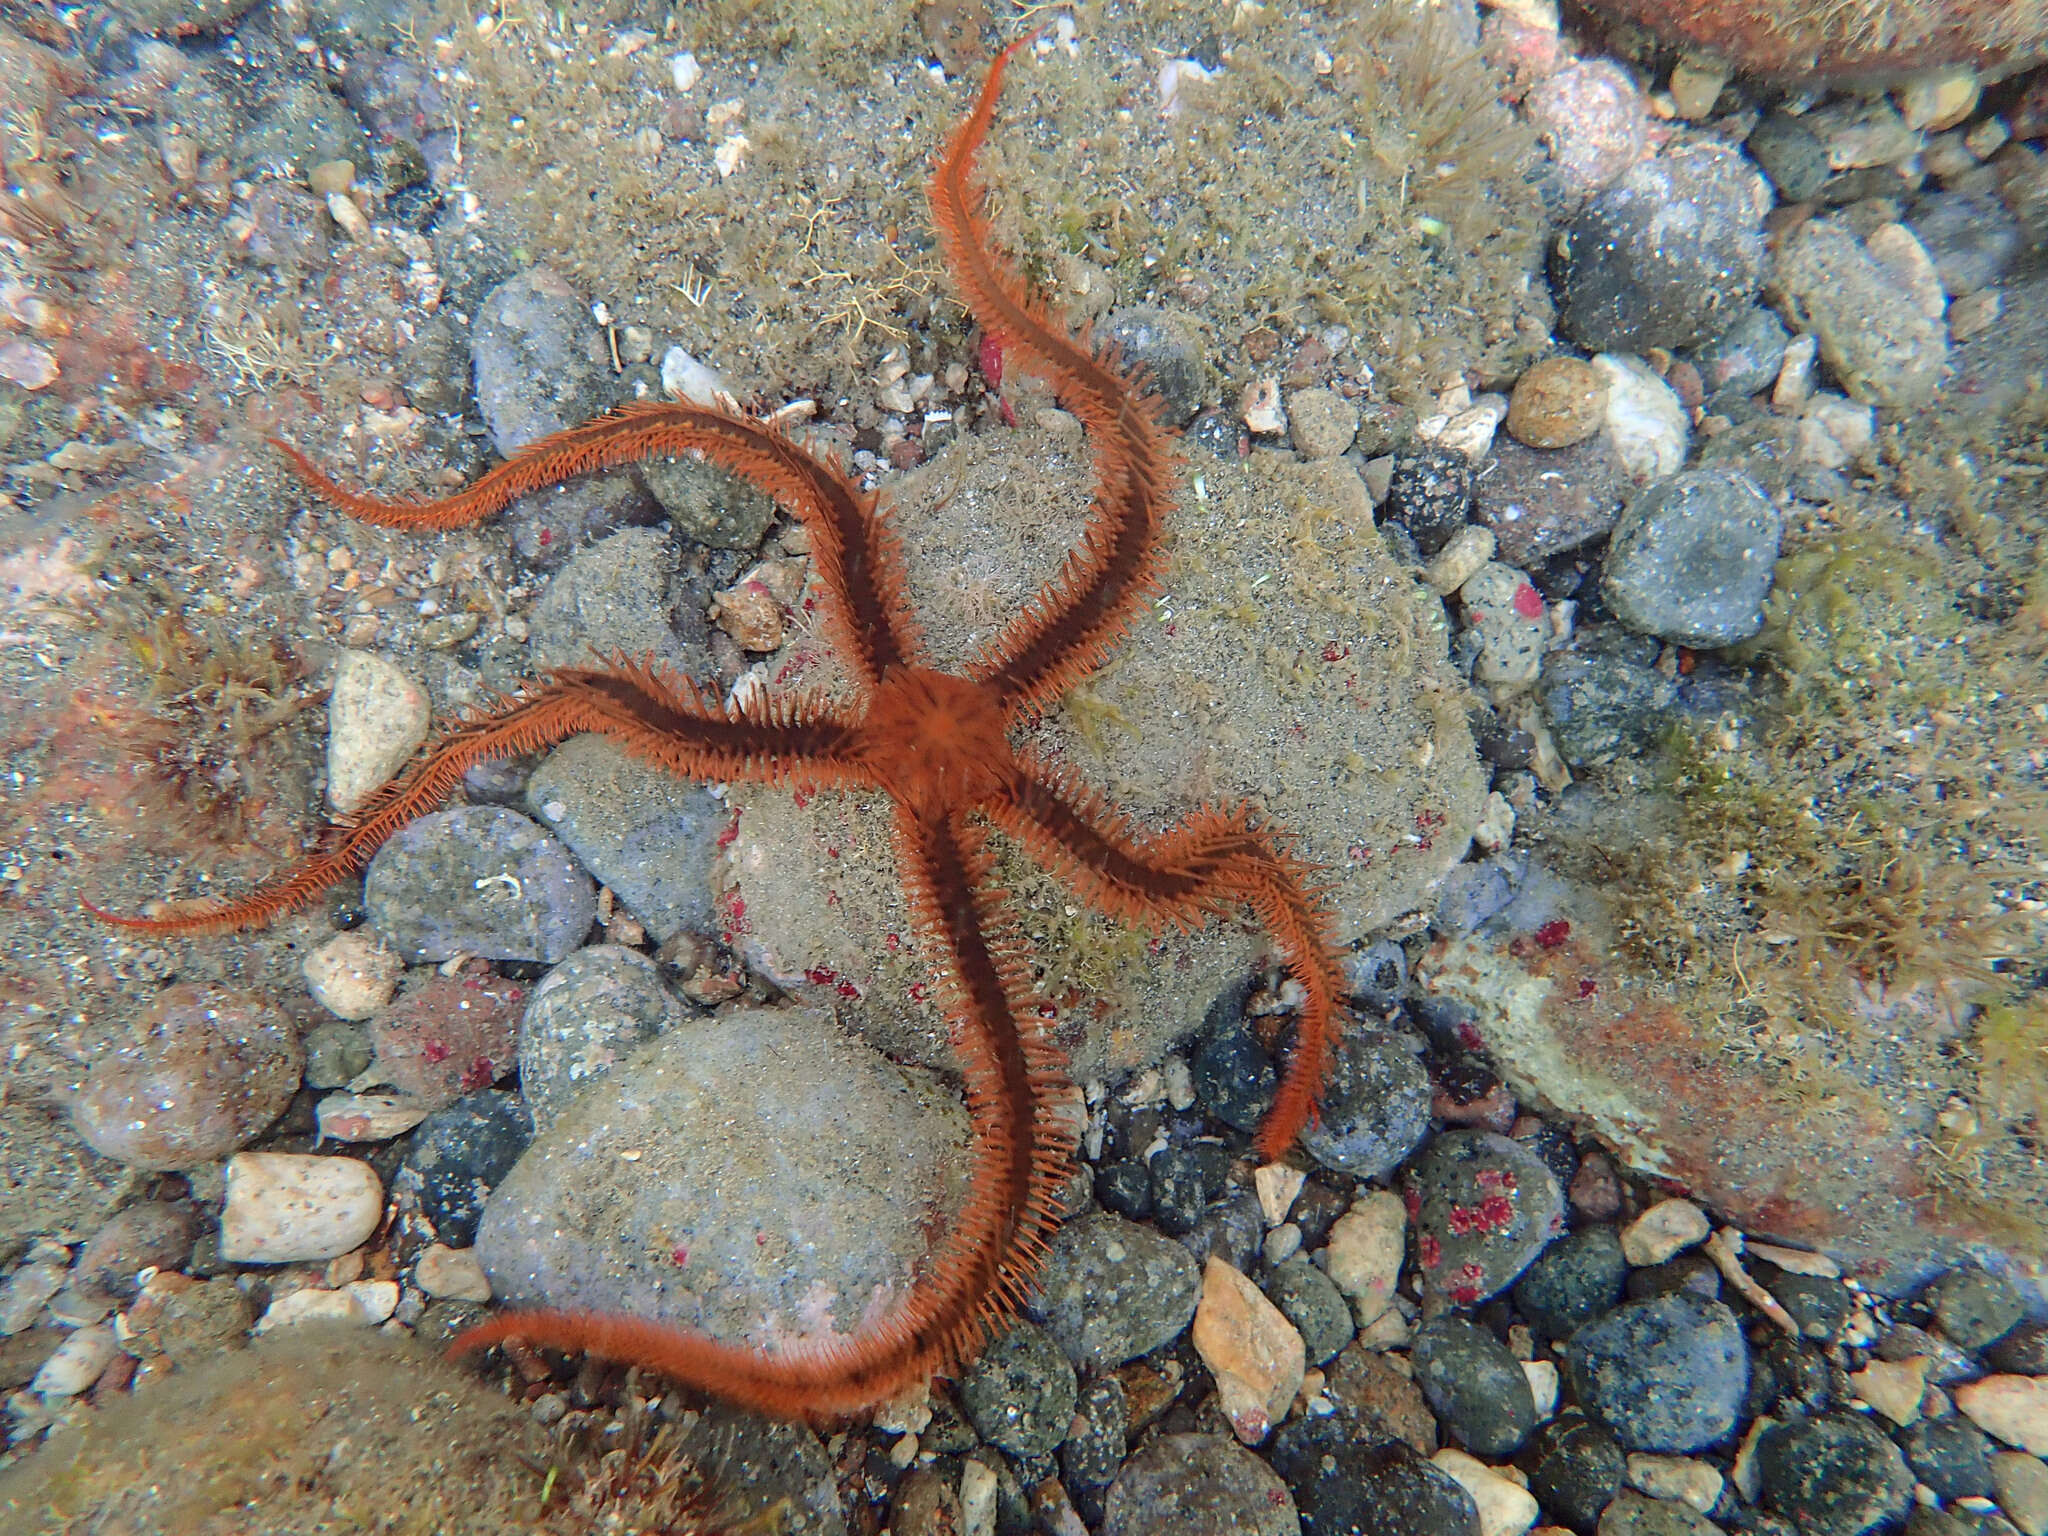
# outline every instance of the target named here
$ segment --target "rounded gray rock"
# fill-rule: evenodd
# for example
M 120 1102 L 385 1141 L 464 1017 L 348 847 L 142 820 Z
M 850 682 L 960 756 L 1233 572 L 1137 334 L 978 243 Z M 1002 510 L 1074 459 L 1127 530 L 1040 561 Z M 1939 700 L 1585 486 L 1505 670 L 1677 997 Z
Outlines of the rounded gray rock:
M 1730 326 L 1760 285 L 1765 255 L 1762 221 L 1770 202 L 1760 176 L 1740 152 L 1722 145 L 1696 140 L 1629 167 L 1614 184 L 1594 194 L 1556 243 L 1551 268 L 1560 308 L 1559 328 L 1591 351 L 1641 353 L 1653 347 L 1684 349 L 1711 340 Z
M 521 1090 L 539 1130 L 548 1129 L 586 1085 L 607 1072 L 636 1047 L 685 1021 L 691 1015 L 664 985 L 658 967 L 640 952 L 614 945 L 595 945 L 580 950 L 552 969 L 532 990 L 517 1034 Z
M 1301 1135 L 1302 1148 L 1326 1168 L 1364 1178 L 1379 1178 L 1403 1162 L 1428 1132 L 1432 1085 L 1417 1053 L 1400 1036 L 1376 1030 L 1346 1032 L 1337 1042 L 1324 1083 L 1318 1117 Z
M 1298 1536 L 1302 1526 L 1293 1500 L 1280 1478 L 1260 1459 L 1222 1436 L 1175 1433 L 1152 1438 L 1127 1462 L 1107 1496 L 1103 1536 Z
M 567 740 L 543 761 L 528 783 L 526 798 L 530 813 L 563 840 L 589 872 L 609 889 L 659 942 L 687 929 L 704 933 L 714 927 L 712 867 L 718 853 L 717 840 L 731 818 L 727 807 L 700 784 L 676 777 L 629 755 L 622 746 L 588 733 Z
M 1602 589 L 1616 617 L 1634 630 L 1695 648 L 1720 648 L 1751 637 L 1760 629 L 1784 526 L 1780 512 L 1753 480 L 1737 470 L 1716 468 L 1685 472 L 1649 487 L 1624 511 L 1611 536 Z
M 1104 1212 L 1067 1222 L 1055 1238 L 1028 1313 L 1045 1327 L 1079 1369 L 1104 1371 L 1147 1353 L 1176 1338 L 1193 1318 L 1201 1290 L 1200 1270 L 1186 1248 L 1149 1229 Z
M 1583 1406 L 1609 1428 L 1624 1448 L 1644 1452 L 1690 1454 L 1729 1436 L 1738 1422 L 1749 1379 L 1749 1350 L 1733 1313 L 1722 1303 L 1679 1292 L 1621 1306 L 1577 1331 L 1566 1345 L 1565 1360 L 1575 1394 Z
M 933 1075 L 901 1069 L 814 1011 L 758 1008 L 671 1030 L 632 1052 L 538 1137 L 487 1200 L 475 1247 L 496 1295 L 512 1305 L 620 1312 L 695 1328 L 725 1341 L 760 1345 L 845 1336 L 904 1294 L 937 1231 L 949 1225 L 965 1196 L 967 1120 L 959 1101 Z
M 608 351 L 583 299 L 561 277 L 546 267 L 535 267 L 504 280 L 485 297 L 477 313 L 470 340 L 478 406 L 499 453 L 507 457 L 541 437 L 581 423 L 602 412 L 611 403 L 613 388 Z
M 1014 1457 L 1047 1455 L 1065 1440 L 1079 1395 L 1075 1370 L 1057 1343 L 1042 1328 L 1020 1321 L 985 1347 L 961 1379 L 961 1405 L 981 1437 Z
M 596 916 L 595 886 L 556 838 L 525 817 L 502 807 L 466 806 L 433 813 L 408 824 L 386 842 L 372 861 L 365 880 L 365 904 L 372 926 L 412 963 L 439 963 L 460 955 L 557 963 L 582 944 Z

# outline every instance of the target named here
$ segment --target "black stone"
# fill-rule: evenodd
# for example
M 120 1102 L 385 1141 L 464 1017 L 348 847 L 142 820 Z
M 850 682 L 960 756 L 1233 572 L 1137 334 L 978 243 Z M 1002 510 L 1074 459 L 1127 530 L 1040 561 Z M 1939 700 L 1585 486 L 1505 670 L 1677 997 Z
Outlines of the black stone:
M 1915 1476 L 1946 1501 L 1967 1497 L 1992 1497 L 1993 1487 L 1990 1457 L 1993 1449 L 1987 1436 L 1967 1420 L 1953 1417 L 1941 1420 L 1921 1420 L 1896 1432 L 1894 1439 Z
M 1615 1227 L 1605 1223 L 1578 1228 L 1558 1240 L 1543 1251 L 1513 1288 L 1513 1298 L 1525 1318 L 1542 1333 L 1554 1340 L 1563 1340 L 1620 1301 L 1628 1270 Z
M 1271 1463 L 1295 1496 L 1304 1536 L 1480 1536 L 1477 1508 L 1464 1488 L 1399 1441 L 1367 1446 L 1352 1440 L 1349 1429 L 1333 1417 L 1292 1420 L 1275 1435 Z
M 1764 1432 L 1756 1448 L 1762 1503 L 1796 1522 L 1803 1536 L 1860 1536 L 1903 1519 L 1910 1505 L 1913 1477 L 1900 1450 L 1865 1419 L 1847 1415 L 1831 1415 L 1780 1424 Z
M 1152 1174 L 1147 1164 L 1132 1158 L 1102 1165 L 1096 1171 L 1094 1177 L 1094 1198 L 1105 1208 L 1130 1219 L 1141 1219 L 1150 1214 L 1152 1197 Z
M 1577 1399 L 1610 1428 L 1623 1447 L 1650 1452 L 1691 1453 L 1723 1439 L 1735 1429 L 1748 1381 L 1748 1348 L 1732 1312 L 1724 1305 L 1680 1293 L 1624 1305 L 1580 1329 L 1566 1345 L 1566 1365 Z
M 1470 459 L 1461 452 L 1435 445 L 1425 445 L 1394 457 L 1385 509 L 1386 519 L 1406 529 L 1424 558 L 1437 554 L 1468 521 L 1472 503 L 1474 472 Z
M 1239 1024 L 1211 1034 L 1199 1048 L 1190 1064 L 1192 1081 L 1198 1099 L 1214 1117 L 1234 1129 L 1247 1132 L 1255 1130 L 1277 1095 L 1278 1075 L 1271 1055 Z
M 1530 1489 L 1550 1518 L 1579 1532 L 1593 1532 L 1602 1512 L 1621 1489 L 1626 1476 L 1626 1455 L 1605 1428 L 1572 1409 L 1540 1428 L 1519 1462 L 1530 1479 Z
M 392 1188 L 402 1203 L 411 1202 L 432 1225 L 438 1240 L 451 1247 L 471 1246 L 486 1197 L 525 1151 L 535 1132 L 532 1119 L 523 1102 L 510 1093 L 482 1090 L 428 1116 L 413 1133 Z
M 1431 1407 L 1454 1438 L 1481 1459 L 1507 1457 L 1520 1449 L 1537 1424 L 1530 1384 L 1515 1357 L 1487 1329 L 1451 1314 L 1427 1322 L 1415 1335 L 1411 1354 L 1416 1380 Z

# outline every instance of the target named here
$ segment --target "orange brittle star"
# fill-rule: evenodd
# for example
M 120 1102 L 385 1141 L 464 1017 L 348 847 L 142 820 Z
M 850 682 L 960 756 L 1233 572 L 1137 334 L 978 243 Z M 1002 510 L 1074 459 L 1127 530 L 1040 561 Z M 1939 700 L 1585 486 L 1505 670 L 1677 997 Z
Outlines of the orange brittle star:
M 1027 952 L 990 877 L 982 824 L 999 828 L 1100 910 L 1124 921 L 1191 928 L 1249 906 L 1304 992 L 1291 1059 L 1256 1144 L 1268 1160 L 1284 1153 L 1312 1114 L 1331 1048 L 1338 992 L 1331 926 L 1303 864 L 1245 808 L 1197 811 L 1159 835 L 1141 835 L 1100 797 L 1010 741 L 1012 730 L 1097 668 L 1124 635 L 1141 600 L 1158 588 L 1163 524 L 1173 505 L 1173 459 L 1152 398 L 1113 356 L 1072 333 L 994 247 L 973 170 L 1015 43 L 994 62 L 973 111 L 955 131 L 928 189 L 939 247 L 961 299 L 986 333 L 1033 359 L 1091 437 L 1096 488 L 1084 534 L 1057 575 L 962 672 L 928 665 L 904 594 L 899 546 L 872 496 L 768 422 L 686 402 L 637 404 L 535 443 L 461 492 L 435 502 L 387 502 L 344 491 L 294 448 L 277 444 L 319 495 L 359 518 L 414 530 L 463 527 L 569 475 L 650 457 L 695 452 L 752 481 L 803 521 L 825 594 L 828 631 L 855 680 L 847 704 L 815 696 L 721 704 L 646 663 L 567 669 L 444 734 L 304 863 L 239 900 L 173 916 L 108 920 L 153 932 L 219 931 L 268 921 L 363 867 L 391 833 L 446 799 L 472 765 L 595 732 L 678 777 L 884 792 L 892 802 L 895 853 L 925 951 L 933 957 L 972 1123 L 974 1151 L 965 1206 L 894 1313 L 842 1340 L 761 1353 L 639 1318 L 569 1312 L 506 1312 L 461 1336 L 458 1353 L 512 1338 L 648 1366 L 716 1395 L 778 1416 L 823 1418 L 867 1408 L 956 1365 L 1023 1301 L 1058 1221 L 1070 1139 L 1056 1111 L 1066 1072 L 1029 995 Z

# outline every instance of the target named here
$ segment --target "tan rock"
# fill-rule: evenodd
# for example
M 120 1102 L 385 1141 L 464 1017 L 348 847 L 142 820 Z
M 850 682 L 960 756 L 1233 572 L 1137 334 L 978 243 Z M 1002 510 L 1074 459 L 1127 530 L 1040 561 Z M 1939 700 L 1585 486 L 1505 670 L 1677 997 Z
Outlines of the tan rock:
M 468 1248 L 456 1249 L 435 1242 L 423 1250 L 415 1263 L 414 1280 L 425 1294 L 440 1298 L 481 1302 L 490 1300 L 492 1293 L 489 1281 L 472 1250 Z
M 1895 1425 L 1903 1426 L 1913 1423 L 1920 1417 L 1928 1362 L 1926 1356 L 1916 1356 L 1901 1362 L 1871 1361 L 1865 1369 L 1850 1376 L 1851 1389 L 1865 1402 Z
M 1523 373 L 1512 392 L 1505 424 L 1510 435 L 1528 447 L 1548 449 L 1563 448 L 1586 441 L 1599 431 L 1606 414 L 1608 386 L 1600 371 L 1583 359 L 1555 356 L 1537 363 Z
M 2048 1378 L 1996 1374 L 1954 1389 L 1955 1405 L 1981 1429 L 2008 1444 L 2038 1456 L 2048 1456 Z
M 1303 1383 L 1306 1351 L 1300 1334 L 1249 1278 L 1225 1262 L 1212 1256 L 1205 1265 L 1203 1289 L 1191 1332 L 1196 1350 L 1216 1379 L 1219 1401 L 1239 1440 L 1248 1445 L 1260 1444 L 1284 1415 Z
M 427 738 L 432 708 L 424 689 L 392 661 L 370 652 L 344 651 L 337 663 L 329 702 L 328 799 L 336 811 L 354 811 L 397 772 Z
M 2025 1536 L 2048 1536 L 2048 1464 L 2038 1457 L 2020 1452 L 1999 1452 L 1991 1458 L 1991 1476 L 2000 1509 Z
M 1362 1328 L 1376 1321 L 1390 1305 L 1405 1253 L 1406 1211 L 1400 1197 L 1389 1191 L 1374 1191 L 1355 1201 L 1348 1211 L 1333 1225 L 1324 1256 L 1324 1268 L 1333 1282 L 1351 1303 L 1355 1321 Z
M 1430 1462 L 1465 1488 L 1478 1510 L 1480 1536 L 1521 1536 L 1532 1528 L 1539 1514 L 1538 1502 L 1524 1486 L 1462 1451 L 1446 1447 L 1435 1452 Z
M 1668 1199 L 1651 1207 L 1622 1231 L 1621 1244 L 1625 1260 L 1634 1267 L 1648 1267 L 1663 1263 L 1679 1252 L 1704 1240 L 1711 1232 L 1711 1225 L 1699 1207 L 1684 1199 Z
M 314 999 L 337 1017 L 353 1021 L 365 1019 L 391 999 L 404 968 L 404 960 L 365 927 L 337 934 L 305 957 L 301 968 Z
M 383 1212 L 382 1182 L 368 1163 L 354 1158 L 275 1153 L 241 1153 L 228 1160 L 225 1177 L 226 1196 L 221 1219 L 220 1249 L 222 1258 L 235 1263 L 280 1263 L 330 1258 L 355 1248 L 372 1235 Z

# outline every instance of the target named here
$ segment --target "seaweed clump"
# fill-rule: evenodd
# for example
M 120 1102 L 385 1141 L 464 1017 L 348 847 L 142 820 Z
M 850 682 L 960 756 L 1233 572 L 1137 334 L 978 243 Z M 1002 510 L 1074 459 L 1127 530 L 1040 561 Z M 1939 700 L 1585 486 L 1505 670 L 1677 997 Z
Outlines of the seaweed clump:
M 121 611 L 114 620 L 114 635 L 148 677 L 147 708 L 127 714 L 117 723 L 118 749 L 130 765 L 134 790 L 130 808 L 140 824 L 172 838 L 224 845 L 246 842 L 270 766 L 266 746 L 271 735 L 318 698 L 298 691 L 304 667 L 281 639 L 260 630 L 234 631 L 222 620 L 202 613 L 182 613 L 152 602 L 146 615 Z

